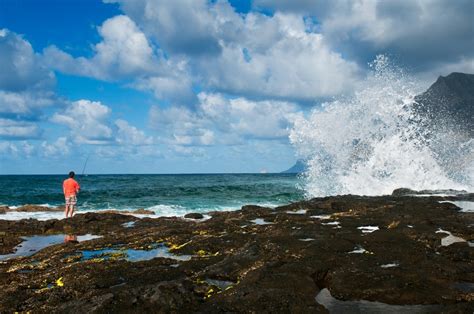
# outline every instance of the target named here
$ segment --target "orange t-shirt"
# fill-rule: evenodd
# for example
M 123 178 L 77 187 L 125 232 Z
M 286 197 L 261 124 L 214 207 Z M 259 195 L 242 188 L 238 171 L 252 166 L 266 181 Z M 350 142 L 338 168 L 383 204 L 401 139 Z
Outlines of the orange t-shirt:
M 74 179 L 70 178 L 67 179 L 63 181 L 63 189 L 65 197 L 74 196 L 80 190 L 80 186 L 79 185 Z

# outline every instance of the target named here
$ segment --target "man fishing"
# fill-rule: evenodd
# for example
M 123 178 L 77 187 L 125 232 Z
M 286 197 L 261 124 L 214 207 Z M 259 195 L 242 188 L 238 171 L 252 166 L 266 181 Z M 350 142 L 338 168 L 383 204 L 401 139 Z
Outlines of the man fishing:
M 77 182 L 74 178 L 75 174 L 74 171 L 70 171 L 72 172 L 69 172 L 69 178 L 63 181 L 63 190 L 65 198 L 65 214 L 66 218 L 71 217 L 72 217 L 75 211 L 77 200 L 76 194 L 79 192 L 80 188 L 79 184 Z

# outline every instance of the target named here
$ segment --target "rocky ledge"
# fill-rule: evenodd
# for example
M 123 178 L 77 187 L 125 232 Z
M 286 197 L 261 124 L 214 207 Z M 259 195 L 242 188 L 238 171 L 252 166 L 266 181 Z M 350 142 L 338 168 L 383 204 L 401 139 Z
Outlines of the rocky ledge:
M 430 311 L 452 313 L 473 312 L 474 305 L 474 213 L 461 211 L 454 203 L 458 200 L 467 203 L 474 201 L 474 194 L 464 194 L 458 197 L 419 197 L 399 191 L 392 196 L 376 197 L 344 196 L 318 198 L 272 209 L 255 206 L 244 206 L 241 210 L 230 212 L 212 212 L 206 217 L 189 215 L 194 218 L 137 218 L 131 215 L 87 213 L 69 219 L 42 221 L 32 220 L 0 222 L 0 287 L 0 312 L 28 311 L 39 312 L 241 312 L 339 312 L 338 306 L 355 309 L 360 305 L 412 311 Z

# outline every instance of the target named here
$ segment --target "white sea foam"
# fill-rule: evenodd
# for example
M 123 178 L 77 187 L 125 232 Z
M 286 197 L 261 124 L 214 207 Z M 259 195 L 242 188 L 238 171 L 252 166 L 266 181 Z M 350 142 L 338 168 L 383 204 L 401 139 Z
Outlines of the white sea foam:
M 161 204 L 145 208 L 147 210 L 153 211 L 155 214 L 130 214 L 139 218 L 152 217 L 150 218 L 163 217 L 182 217 L 187 214 L 192 212 L 205 213 L 215 211 L 230 211 L 239 210 L 245 204 L 230 206 L 218 206 L 203 208 L 189 208 L 178 205 L 168 205 Z M 10 211 L 0 215 L 0 220 L 11 220 L 34 219 L 43 221 L 51 219 L 64 219 L 64 211 L 50 211 L 24 212 Z M 104 210 L 130 211 L 133 212 L 137 208 L 122 208 L 118 209 L 110 208 L 105 208 L 103 209 L 79 209 L 75 214 L 83 214 L 89 212 L 100 212 Z M 273 208 L 282 204 L 270 203 L 262 203 L 258 206 Z M 56 207 L 48 204 L 42 204 L 37 206 L 52 207 Z M 209 219 L 212 216 L 204 215 L 204 219 L 199 220 L 201 221 Z M 12 209 L 16 209 L 20 206 L 8 206 Z
M 414 97 L 422 92 L 417 83 L 400 69 L 392 66 L 386 56 L 378 56 L 372 65 L 374 70 L 351 97 L 342 97 L 326 103 L 312 111 L 308 117 L 297 117 L 289 138 L 301 157 L 307 161 L 308 169 L 304 175 L 307 197 L 341 194 L 375 195 L 390 194 L 395 188 L 404 187 L 419 190 L 451 189 L 473 191 L 474 181 L 474 140 L 464 138 L 450 129 L 428 130 L 425 122 L 413 111 Z

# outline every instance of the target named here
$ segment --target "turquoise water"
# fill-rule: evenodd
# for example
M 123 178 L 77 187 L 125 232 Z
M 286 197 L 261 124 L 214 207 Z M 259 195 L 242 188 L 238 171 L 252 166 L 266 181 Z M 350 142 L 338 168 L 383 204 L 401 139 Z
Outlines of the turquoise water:
M 108 209 L 131 210 L 142 208 L 153 210 L 157 215 L 181 215 L 191 211 L 198 212 L 204 212 L 212 210 L 222 210 L 237 209 L 246 204 L 256 204 L 273 206 L 303 199 L 303 191 L 298 188 L 299 180 L 295 174 L 194 174 L 192 175 L 90 175 L 82 177 L 76 177 L 82 189 L 78 197 L 79 211 L 91 211 Z M 62 181 L 67 177 L 60 175 L 39 175 L 17 176 L 0 176 L 0 205 L 19 206 L 26 204 L 34 204 L 52 206 L 62 205 L 64 201 L 62 190 Z

